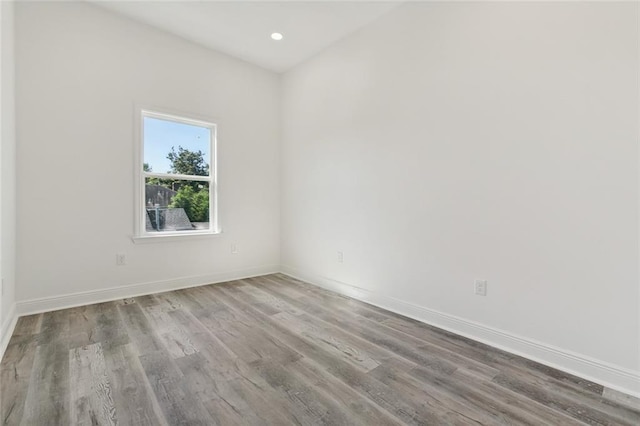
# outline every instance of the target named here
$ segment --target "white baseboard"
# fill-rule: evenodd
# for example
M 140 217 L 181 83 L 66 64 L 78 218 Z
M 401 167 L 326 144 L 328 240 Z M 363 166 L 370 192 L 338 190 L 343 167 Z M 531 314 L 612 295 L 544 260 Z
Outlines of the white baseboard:
M 279 266 L 274 265 L 230 271 L 206 275 L 185 277 L 166 280 L 134 284 L 105 289 L 74 293 L 58 296 L 47 297 L 17 302 L 16 307 L 17 316 L 21 316 L 92 304 L 145 295 L 229 281 L 279 272 Z
M 16 315 L 16 305 L 17 304 L 13 303 L 10 308 L 7 316 L 5 321 L 1 324 L 0 333 L 0 361 L 2 360 L 10 339 L 14 331 L 15 327 L 17 323 L 18 315 Z
M 306 282 L 420 321 L 529 359 L 559 370 L 572 374 L 635 397 L 640 397 L 640 373 L 579 354 L 465 319 L 420 306 L 331 279 L 283 265 L 281 269 L 282 273 Z

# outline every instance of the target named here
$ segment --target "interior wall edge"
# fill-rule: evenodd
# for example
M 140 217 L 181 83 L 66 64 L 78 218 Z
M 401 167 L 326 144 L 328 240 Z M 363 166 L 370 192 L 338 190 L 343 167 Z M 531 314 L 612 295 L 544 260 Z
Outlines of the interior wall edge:
M 0 362 L 3 357 L 18 320 L 18 316 L 16 313 L 16 303 L 13 303 L 10 308 L 5 320 L 1 325 L 0 332 Z
M 310 272 L 282 264 L 281 272 L 291 277 L 381 308 L 451 332 L 542 364 L 580 377 L 635 397 L 640 397 L 640 371 L 635 371 L 563 349 L 462 318 L 397 299 Z

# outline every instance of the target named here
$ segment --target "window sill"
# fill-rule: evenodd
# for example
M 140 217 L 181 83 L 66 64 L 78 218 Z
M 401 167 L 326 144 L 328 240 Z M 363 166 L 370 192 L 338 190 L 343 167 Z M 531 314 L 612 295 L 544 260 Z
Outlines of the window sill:
M 203 232 L 175 233 L 170 232 L 154 234 L 149 234 L 141 236 L 136 236 L 132 237 L 132 241 L 136 244 L 158 243 L 169 242 L 188 241 L 208 239 L 219 235 L 223 232 L 220 230 L 213 232 L 209 231 Z

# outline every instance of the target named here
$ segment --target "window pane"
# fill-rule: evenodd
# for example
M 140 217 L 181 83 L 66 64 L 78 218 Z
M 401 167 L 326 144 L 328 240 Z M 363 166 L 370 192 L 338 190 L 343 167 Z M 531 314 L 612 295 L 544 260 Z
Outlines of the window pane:
M 174 180 L 154 178 L 145 178 L 145 227 L 147 232 L 186 231 L 195 230 L 210 230 L 209 193 L 209 182 L 196 181 Z
M 211 129 L 209 128 L 150 117 L 143 117 L 144 135 L 144 171 L 150 172 L 179 174 L 203 176 L 208 176 L 210 172 Z

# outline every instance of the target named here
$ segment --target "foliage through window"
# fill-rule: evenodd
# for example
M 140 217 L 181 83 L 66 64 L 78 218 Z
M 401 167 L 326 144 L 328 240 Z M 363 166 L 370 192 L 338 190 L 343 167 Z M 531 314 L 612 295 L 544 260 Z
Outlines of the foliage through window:
M 207 122 L 142 110 L 141 125 L 142 151 L 140 193 L 141 213 L 139 219 L 140 235 L 212 233 L 217 231 L 215 208 L 215 125 Z

